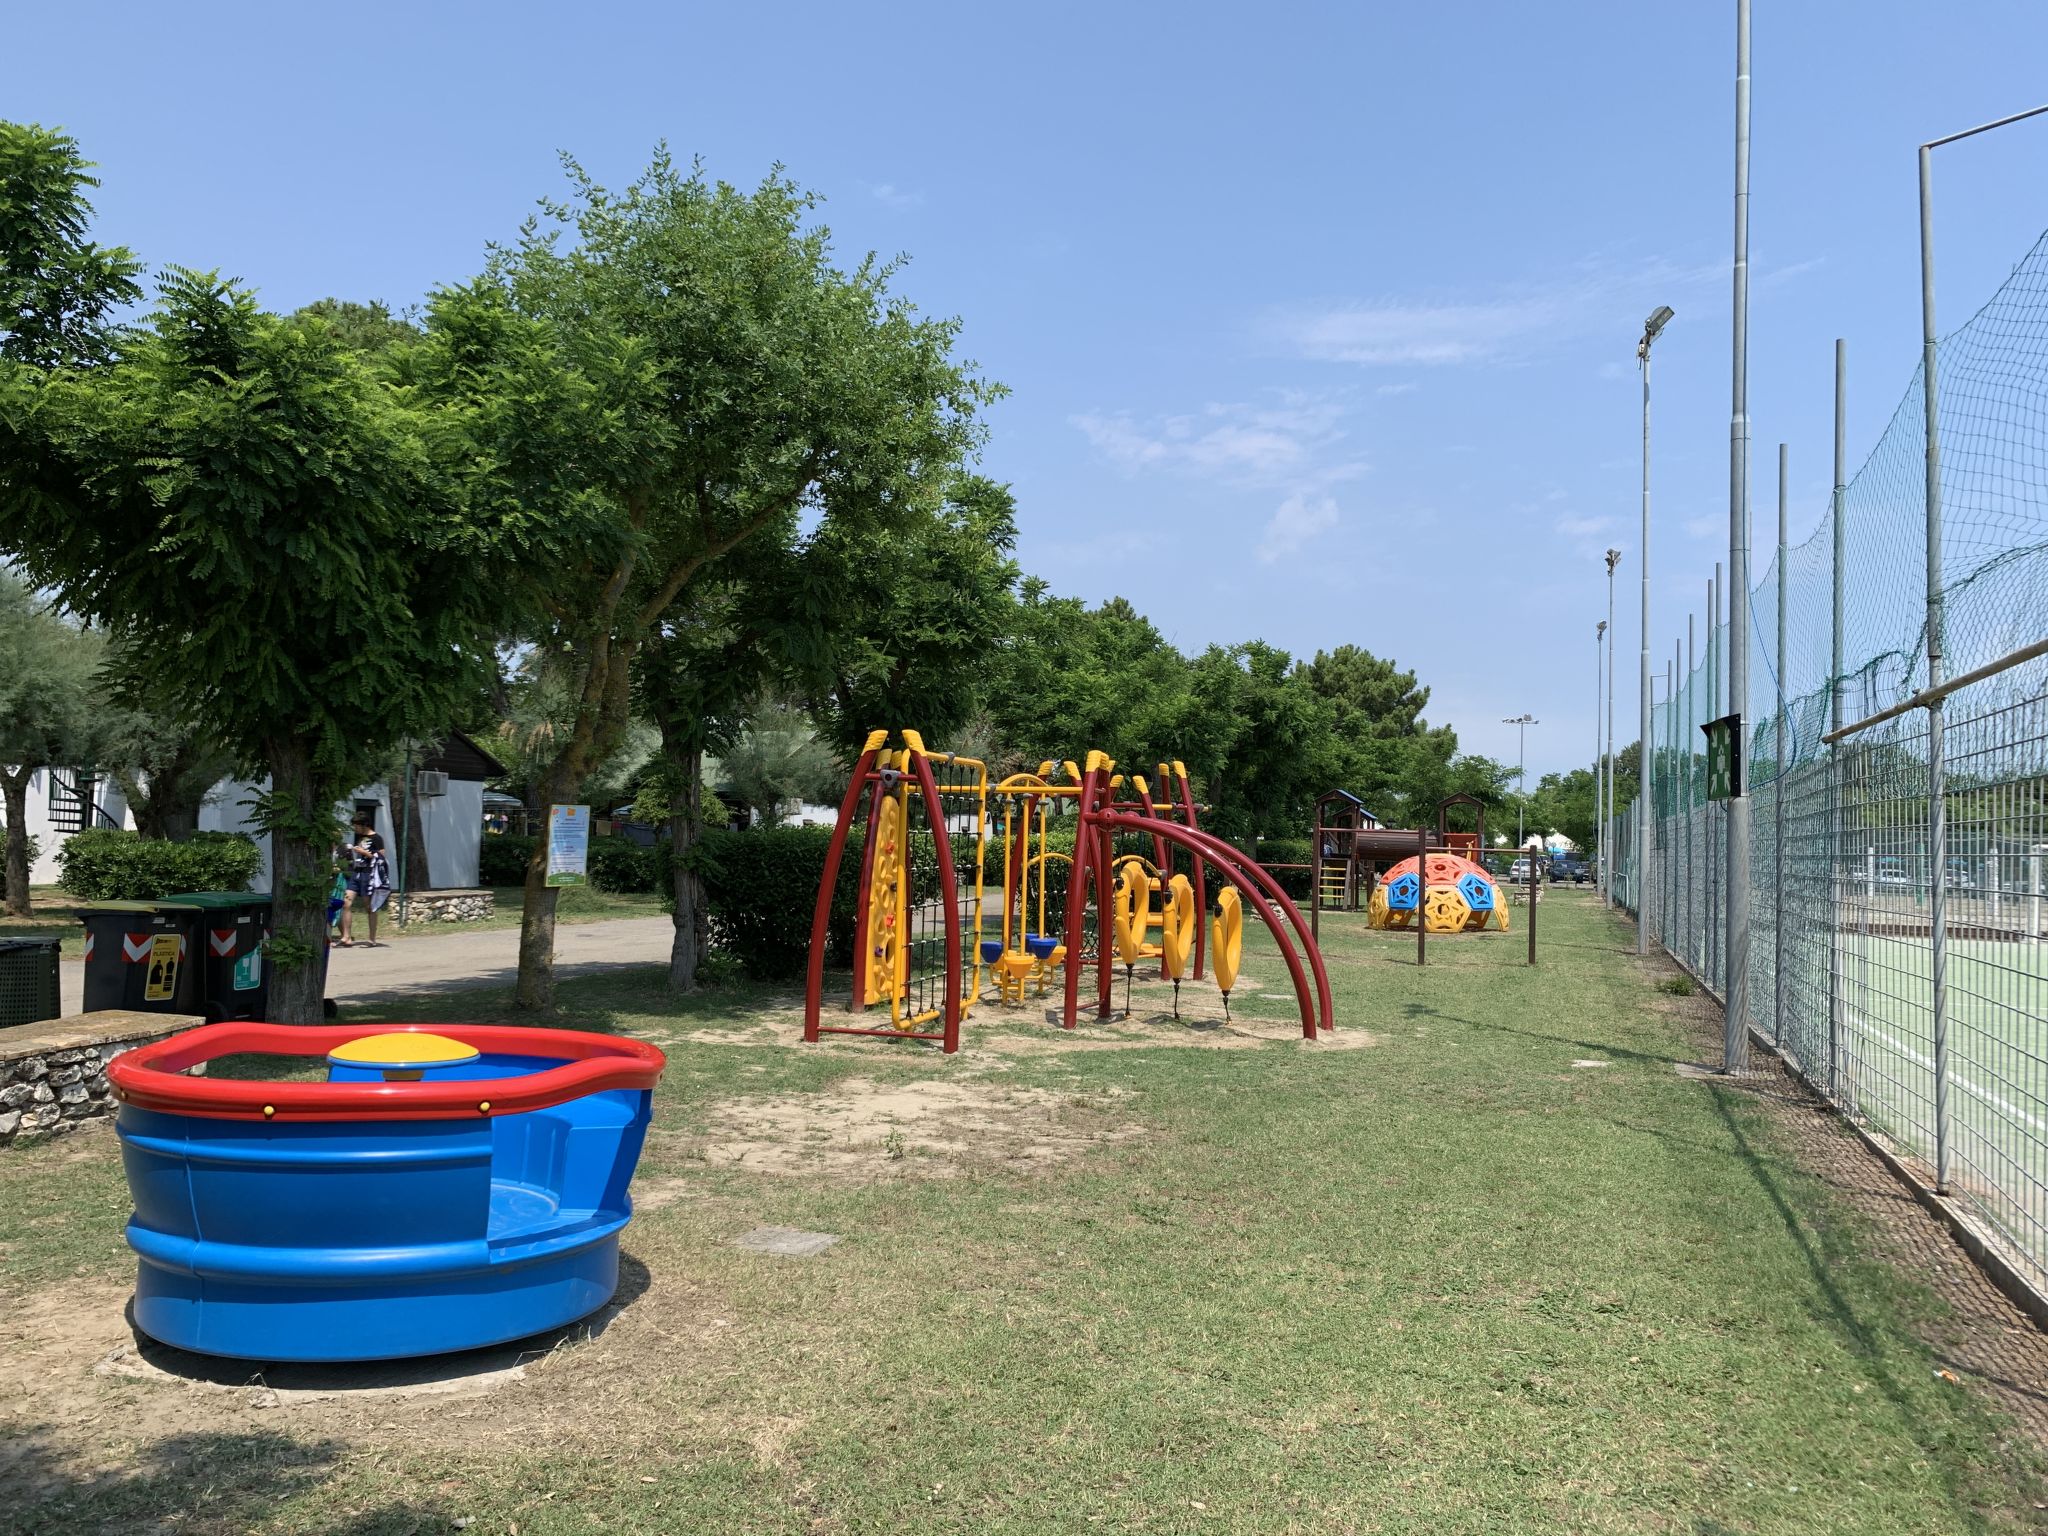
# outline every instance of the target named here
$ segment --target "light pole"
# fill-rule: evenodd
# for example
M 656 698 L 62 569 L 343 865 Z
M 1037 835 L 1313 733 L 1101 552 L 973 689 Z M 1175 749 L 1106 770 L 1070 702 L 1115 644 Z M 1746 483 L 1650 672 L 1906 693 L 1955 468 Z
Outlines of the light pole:
M 1604 655 L 1607 623 L 1604 619 L 1596 624 L 1596 658 L 1595 755 L 1593 761 L 1595 785 L 1595 879 L 1604 869 L 1604 821 L 1603 817 L 1604 777 L 1602 766 L 1601 723 L 1605 692 Z
M 1651 722 L 1653 710 L 1649 644 L 1650 626 L 1650 354 L 1652 343 L 1675 314 L 1670 306 L 1659 306 L 1647 319 L 1637 353 L 1642 376 L 1642 485 L 1640 539 L 1640 709 L 1637 802 L 1637 954 L 1648 955 L 1645 893 L 1650 887 Z
M 1614 572 L 1622 556 L 1621 550 L 1609 548 L 1605 555 L 1608 583 L 1608 619 L 1606 637 L 1606 729 L 1605 766 L 1607 790 L 1606 799 L 1606 815 L 1610 823 L 1614 820 L 1616 810 L 1613 733 L 1614 643 L 1613 623 L 1614 605 Z M 1605 841 L 1606 829 L 1603 827 L 1600 883 L 1603 903 L 1611 907 L 1613 900 L 1610 848 Z
M 1750 0 L 1737 0 L 1737 47 L 1730 484 L 1730 554 L 1727 593 L 1727 667 L 1729 714 L 1736 719 L 1734 751 L 1743 758 L 1747 734 L 1742 722 L 1748 711 L 1749 571 L 1749 456 L 1751 424 L 1747 407 L 1747 382 L 1751 56 Z M 1747 1070 L 1751 807 L 1745 772 L 1726 803 L 1724 870 L 1724 1072 L 1734 1074 Z M 1710 633 L 1718 613 L 1709 617 Z
M 1519 716 L 1503 719 L 1502 723 L 1516 725 L 1518 729 L 1518 851 L 1524 851 L 1525 831 L 1523 814 L 1526 801 L 1526 781 L 1525 776 L 1526 754 L 1526 727 L 1541 722 L 1526 712 Z

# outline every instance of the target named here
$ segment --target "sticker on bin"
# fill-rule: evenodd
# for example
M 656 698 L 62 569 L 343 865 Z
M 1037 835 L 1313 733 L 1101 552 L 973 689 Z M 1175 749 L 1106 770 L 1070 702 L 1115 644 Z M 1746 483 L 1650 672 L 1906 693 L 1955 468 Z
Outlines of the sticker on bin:
M 232 976 L 232 988 L 236 991 L 248 991 L 257 989 L 262 983 L 262 955 L 260 950 L 253 949 L 235 961 Z
M 210 930 L 210 942 L 213 955 L 219 958 L 231 957 L 235 950 L 236 933 L 233 928 Z
M 181 937 L 174 934 L 155 935 L 150 944 L 150 968 L 146 981 L 144 996 L 145 1001 L 168 1001 L 175 996 L 182 945 Z
M 150 933 L 128 933 L 123 935 L 123 948 L 126 962 L 131 964 L 142 963 L 150 958 L 155 941 Z M 161 937 L 175 945 L 178 941 L 178 936 L 166 935 Z

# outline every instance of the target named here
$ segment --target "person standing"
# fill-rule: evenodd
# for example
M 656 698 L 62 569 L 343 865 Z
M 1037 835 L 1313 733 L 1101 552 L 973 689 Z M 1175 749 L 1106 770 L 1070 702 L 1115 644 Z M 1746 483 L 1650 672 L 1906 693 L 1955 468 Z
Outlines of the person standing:
M 351 839 L 344 851 L 346 884 L 341 914 L 340 947 L 353 947 L 352 921 L 355 902 L 361 900 L 367 913 L 368 931 L 365 947 L 377 945 L 378 916 L 389 892 L 389 880 L 385 858 L 385 841 L 366 812 L 357 812 L 351 823 Z

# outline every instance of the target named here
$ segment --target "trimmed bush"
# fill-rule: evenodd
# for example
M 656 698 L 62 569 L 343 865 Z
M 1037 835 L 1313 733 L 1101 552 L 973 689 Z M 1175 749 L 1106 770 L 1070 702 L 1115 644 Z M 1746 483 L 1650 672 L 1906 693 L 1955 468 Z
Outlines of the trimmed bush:
M 827 827 L 785 827 L 735 832 L 721 829 L 706 832 L 689 855 L 705 886 L 712 945 L 732 956 L 747 977 L 778 981 L 803 974 L 808 954 L 813 910 L 831 836 Z M 833 910 L 827 956 L 838 964 L 849 963 L 859 864 L 858 845 L 850 841 L 842 865 Z
M 1288 895 L 1299 901 L 1308 899 L 1312 872 L 1309 868 L 1291 869 L 1271 867 L 1278 864 L 1311 865 L 1313 851 L 1311 843 L 1306 839 L 1267 837 L 1256 843 L 1258 861 Z
M 538 841 L 535 836 L 515 834 L 487 835 L 483 837 L 479 852 L 479 885 L 486 887 L 523 886 L 527 864 Z
M 591 839 L 587 866 L 590 885 L 597 890 L 617 894 L 647 894 L 656 891 L 657 865 L 654 848 L 641 846 L 623 837 L 612 836 Z
M 183 843 L 144 839 L 134 832 L 96 827 L 68 837 L 58 850 L 59 886 L 84 901 L 152 900 L 187 891 L 245 891 L 261 866 L 262 854 L 253 840 L 242 833 L 199 832 Z

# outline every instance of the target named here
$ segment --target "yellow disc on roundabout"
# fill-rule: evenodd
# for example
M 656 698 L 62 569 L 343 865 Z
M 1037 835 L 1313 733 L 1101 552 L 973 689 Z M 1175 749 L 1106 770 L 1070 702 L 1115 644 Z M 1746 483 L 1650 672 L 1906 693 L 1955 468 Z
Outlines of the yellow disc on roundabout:
M 459 1065 L 475 1061 L 481 1053 L 468 1043 L 437 1034 L 405 1031 L 397 1031 L 370 1035 L 350 1041 L 328 1053 L 327 1060 L 334 1064 L 386 1070 L 415 1070 L 431 1067 Z

